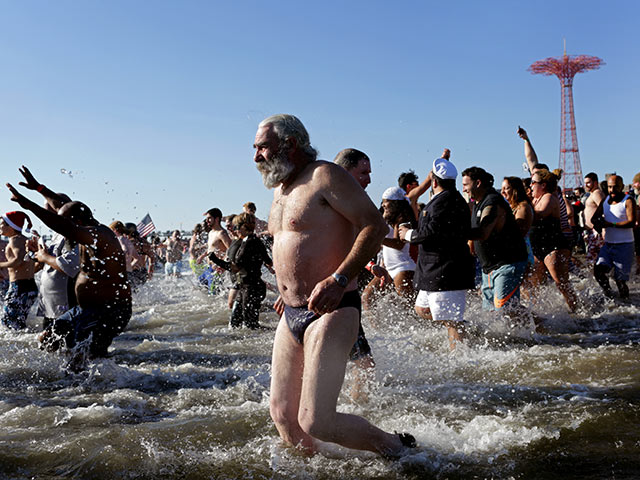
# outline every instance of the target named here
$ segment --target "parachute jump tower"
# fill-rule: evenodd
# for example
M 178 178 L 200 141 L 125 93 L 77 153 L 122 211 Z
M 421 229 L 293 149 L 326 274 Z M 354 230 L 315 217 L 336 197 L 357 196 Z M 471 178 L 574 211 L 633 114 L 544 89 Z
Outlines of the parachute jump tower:
M 559 58 L 550 57 L 533 63 L 528 69 L 532 74 L 553 75 L 557 76 L 561 83 L 561 133 L 559 167 L 564 171 L 561 182 L 562 189 L 572 189 L 583 185 L 583 178 L 578 148 L 572 89 L 575 74 L 597 69 L 604 64 L 603 60 L 595 56 L 581 55 L 571 56 L 566 54 L 566 47 L 563 56 Z

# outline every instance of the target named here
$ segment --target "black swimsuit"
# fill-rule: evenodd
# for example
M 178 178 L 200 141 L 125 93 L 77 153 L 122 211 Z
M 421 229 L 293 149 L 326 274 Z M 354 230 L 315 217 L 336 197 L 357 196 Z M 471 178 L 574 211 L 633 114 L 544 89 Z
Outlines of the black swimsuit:
M 303 344 L 304 335 L 309 325 L 322 316 L 309 311 L 306 306 L 294 307 L 285 305 L 284 314 L 289 328 L 292 334 L 299 344 Z M 350 353 L 350 359 L 355 360 L 364 356 L 371 354 L 371 349 L 366 338 L 360 321 L 361 309 L 361 301 L 360 296 L 357 290 L 352 290 L 344 294 L 342 299 L 336 309 L 351 307 L 358 309 L 359 321 L 359 328 L 357 340 Z
M 550 215 L 549 216 L 535 220 L 532 225 L 529 236 L 533 253 L 538 260 L 543 261 L 547 255 L 556 250 L 568 249 L 569 246 L 565 236 L 562 233 L 559 219 Z
M 299 307 L 292 307 L 285 304 L 284 312 L 287 323 L 292 334 L 299 343 L 303 344 L 304 335 L 306 330 L 313 321 L 317 320 L 321 316 L 309 310 L 304 305 Z M 360 318 L 361 312 L 361 300 L 357 290 L 353 290 L 345 293 L 336 309 L 351 307 L 357 308 Z

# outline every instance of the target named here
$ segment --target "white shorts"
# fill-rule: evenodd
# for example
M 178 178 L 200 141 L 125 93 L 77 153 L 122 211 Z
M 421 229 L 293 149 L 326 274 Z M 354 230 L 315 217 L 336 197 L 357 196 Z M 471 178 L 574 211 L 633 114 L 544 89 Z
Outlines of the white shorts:
M 416 306 L 430 309 L 433 320 L 440 321 L 446 321 L 463 322 L 466 300 L 466 290 L 446 291 L 434 291 L 432 292 L 420 290 L 416 300 Z

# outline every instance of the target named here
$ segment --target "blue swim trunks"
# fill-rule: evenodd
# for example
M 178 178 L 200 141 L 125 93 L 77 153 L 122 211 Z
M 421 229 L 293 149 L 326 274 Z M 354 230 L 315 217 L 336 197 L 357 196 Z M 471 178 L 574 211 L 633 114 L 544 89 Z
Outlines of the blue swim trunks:
M 198 278 L 199 284 L 205 286 L 210 294 L 214 295 L 219 293 L 221 287 L 223 282 L 223 277 L 221 273 L 216 269 L 215 270 L 210 264 L 206 269 Z
M 26 328 L 26 320 L 30 309 L 37 299 L 38 293 L 37 285 L 34 279 L 26 279 L 24 280 L 18 280 L 10 283 L 5 298 L 5 304 L 3 308 L 1 319 L 2 324 L 9 328 L 17 330 Z
M 514 306 L 519 304 L 520 296 L 520 286 L 524 277 L 528 262 L 525 261 L 504 265 L 493 270 L 487 274 L 483 272 L 482 277 L 482 284 L 483 308 L 486 310 L 498 310 L 508 306 Z
M 166 262 L 165 265 L 165 274 L 168 275 L 179 275 L 182 270 L 182 262 L 183 261 L 179 260 L 175 262 Z

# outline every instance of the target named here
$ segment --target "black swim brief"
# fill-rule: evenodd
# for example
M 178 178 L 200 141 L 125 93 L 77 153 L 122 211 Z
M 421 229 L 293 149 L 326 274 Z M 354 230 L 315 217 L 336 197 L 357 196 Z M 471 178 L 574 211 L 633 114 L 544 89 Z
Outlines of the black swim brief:
M 284 313 L 288 325 L 291 332 L 297 341 L 302 345 L 305 332 L 311 323 L 321 317 L 308 309 L 307 306 L 295 307 L 291 307 L 285 304 Z M 360 318 L 361 310 L 361 301 L 360 296 L 357 290 L 353 290 L 345 293 L 336 309 L 348 307 L 353 307 L 357 309 Z

